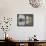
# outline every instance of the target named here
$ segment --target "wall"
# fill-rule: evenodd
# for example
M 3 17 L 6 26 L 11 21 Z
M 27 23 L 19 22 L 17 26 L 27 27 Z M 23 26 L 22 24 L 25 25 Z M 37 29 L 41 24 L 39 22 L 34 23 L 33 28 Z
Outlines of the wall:
M 44 40 L 45 39 L 45 34 L 46 34 L 45 32 L 45 28 L 44 27 L 45 27 L 45 15 L 46 15 L 45 11 L 46 12 L 46 8 L 43 7 L 40 7 L 40 8 L 34 8 L 30 6 L 29 1 L 28 0 L 0 0 L 0 15 L 1 17 L 0 18 L 6 16 L 6 17 L 12 17 L 14 19 L 12 20 L 13 22 L 12 22 L 12 26 L 11 26 L 10 31 L 7 32 L 10 33 L 10 35 L 12 35 L 14 38 L 16 38 L 17 40 L 26 40 L 29 39 L 29 37 L 31 37 L 35 34 L 37 35 L 37 39 L 39 39 L 39 40 Z M 19 27 L 17 26 L 17 14 L 33 14 L 34 15 L 34 26 L 31 27 Z M 4 33 L 2 31 L 0 31 L 1 32 L 0 35 L 3 35 L 1 33 Z M 4 39 L 2 36 L 0 36 L 0 39 L 2 39 L 2 38 Z M 45 34 L 44 33 L 45 33 Z

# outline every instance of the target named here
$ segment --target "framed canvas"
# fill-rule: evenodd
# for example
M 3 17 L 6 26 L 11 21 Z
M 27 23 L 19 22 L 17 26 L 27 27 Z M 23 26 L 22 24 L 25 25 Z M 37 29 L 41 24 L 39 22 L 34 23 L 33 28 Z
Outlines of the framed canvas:
M 33 26 L 33 14 L 17 14 L 17 26 Z

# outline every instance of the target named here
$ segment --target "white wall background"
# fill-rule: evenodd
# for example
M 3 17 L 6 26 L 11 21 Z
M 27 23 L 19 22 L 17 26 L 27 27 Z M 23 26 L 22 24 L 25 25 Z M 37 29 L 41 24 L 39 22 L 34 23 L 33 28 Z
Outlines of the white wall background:
M 46 9 L 44 5 L 44 7 L 36 8 L 31 7 L 31 5 L 30 5 L 28 0 L 0 0 L 0 20 L 2 16 L 3 19 L 4 16 L 8 17 L 12 17 L 13 19 L 12 25 L 10 31 L 7 31 L 17 40 L 26 40 L 30 38 L 28 37 L 32 37 L 35 33 L 37 35 L 37 39 L 42 40 L 46 40 L 46 32 L 45 34 L 46 30 L 46 27 L 45 29 L 46 25 Z M 18 27 L 17 24 L 17 14 L 33 14 L 34 16 L 34 26 L 30 27 Z M 1 32 L 1 28 L 0 30 L 0 39 L 4 39 L 4 37 L 2 37 L 2 32 L 4 34 L 2 30 Z

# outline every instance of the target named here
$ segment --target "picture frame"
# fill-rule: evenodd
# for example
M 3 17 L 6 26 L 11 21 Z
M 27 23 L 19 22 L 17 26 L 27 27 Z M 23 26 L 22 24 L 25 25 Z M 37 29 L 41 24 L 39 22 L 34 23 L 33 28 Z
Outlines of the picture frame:
M 33 14 L 17 14 L 17 26 L 33 26 Z

